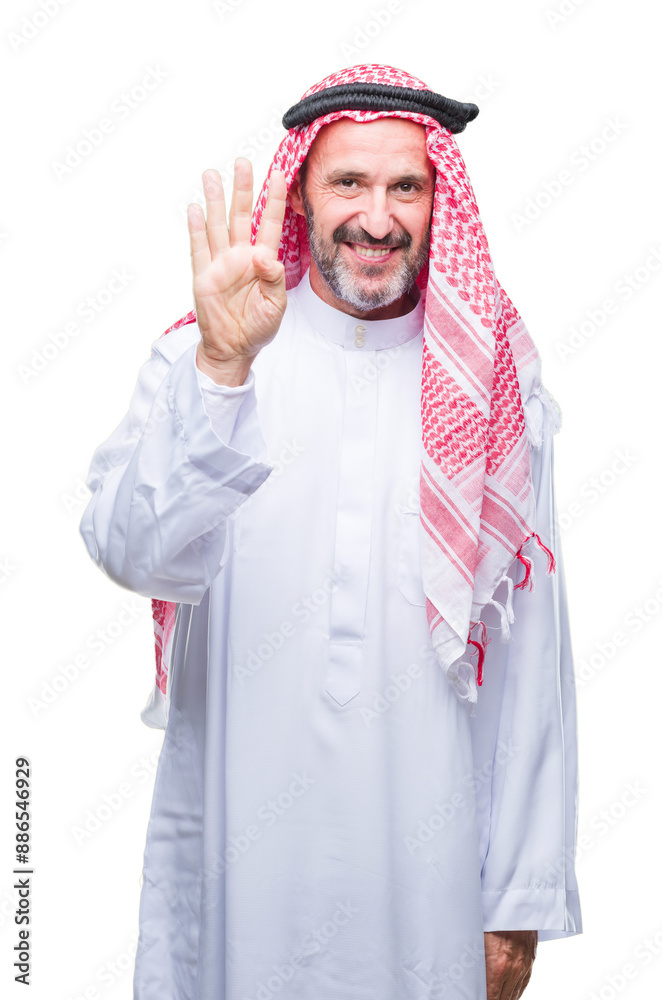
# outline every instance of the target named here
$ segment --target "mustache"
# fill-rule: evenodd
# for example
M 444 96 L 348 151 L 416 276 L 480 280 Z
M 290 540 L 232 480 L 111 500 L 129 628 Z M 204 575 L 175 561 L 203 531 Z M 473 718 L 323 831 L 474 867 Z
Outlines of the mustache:
M 351 227 L 346 224 L 342 224 L 333 231 L 333 243 L 350 242 L 361 243 L 366 245 L 385 248 L 386 247 L 402 247 L 407 248 L 411 246 L 412 238 L 410 234 L 403 230 L 402 234 L 390 233 L 382 239 L 377 239 L 360 227 L 357 229 Z

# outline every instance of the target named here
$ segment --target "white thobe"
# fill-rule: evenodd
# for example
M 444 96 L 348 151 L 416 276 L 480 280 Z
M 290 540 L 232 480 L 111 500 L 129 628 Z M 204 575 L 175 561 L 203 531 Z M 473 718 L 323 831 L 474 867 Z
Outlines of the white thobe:
M 451 688 L 433 655 L 421 581 L 418 484 L 421 458 L 422 301 L 405 317 L 361 322 L 325 303 L 312 291 L 307 274 L 289 293 L 286 313 L 275 339 L 259 353 L 243 386 L 219 387 L 196 369 L 197 323 L 155 340 L 124 421 L 94 455 L 88 483 L 93 494 L 80 526 L 90 554 L 113 580 L 138 594 L 178 602 L 176 624 L 169 650 L 167 721 L 147 833 L 134 986 L 134 1000 L 481 1000 L 485 997 L 484 930 L 538 929 L 540 941 L 582 932 L 574 863 L 577 814 L 577 747 L 573 664 L 553 487 L 554 412 L 538 395 L 526 404 L 538 514 L 537 531 L 557 558 L 557 573 L 546 576 L 546 553 L 531 544 L 536 589 L 514 591 L 512 643 L 500 643 L 499 615 L 491 605 L 483 612 L 490 634 L 475 718 Z M 516 560 L 509 573 L 519 580 L 524 568 Z

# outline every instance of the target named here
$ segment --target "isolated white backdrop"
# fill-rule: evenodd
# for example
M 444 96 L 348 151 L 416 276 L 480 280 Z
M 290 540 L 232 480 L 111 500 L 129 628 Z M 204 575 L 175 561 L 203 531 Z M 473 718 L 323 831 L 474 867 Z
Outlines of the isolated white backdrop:
M 172 2 L 24 0 L 2 6 L 2 207 L 0 211 L 3 335 L 4 476 L 0 565 L 4 641 L 0 866 L 0 975 L 12 998 L 26 995 L 13 981 L 13 761 L 22 754 L 33 761 L 33 1000 L 130 999 L 143 849 L 161 733 L 144 727 L 138 716 L 153 682 L 154 660 L 149 603 L 108 581 L 90 561 L 78 533 L 90 455 L 124 415 L 139 369 L 154 339 L 193 306 L 185 207 L 202 199 L 200 174 L 212 165 L 226 174 L 238 154 L 253 159 L 257 191 L 283 132 L 277 120 L 310 84 L 346 64 L 380 61 L 406 69 L 449 97 L 477 102 L 481 114 L 457 139 L 467 164 L 499 279 L 518 307 L 543 357 L 543 381 L 561 405 L 564 425 L 555 439 L 557 489 L 578 684 L 580 740 L 580 849 L 577 865 L 585 932 L 574 939 L 540 944 L 529 1000 L 649 998 L 662 977 L 662 925 L 658 903 L 659 747 L 653 737 L 659 714 L 661 584 L 659 512 L 659 296 L 662 247 L 659 182 L 659 61 L 657 35 L 645 0 L 513 0 L 448 3 L 443 0 L 337 0 L 332 4 L 246 0 Z M 68 169 L 57 165 L 103 118 L 111 123 L 99 144 Z M 82 831 L 107 797 L 122 806 L 83 839 Z M 117 271 L 125 284 L 112 298 L 104 292 Z

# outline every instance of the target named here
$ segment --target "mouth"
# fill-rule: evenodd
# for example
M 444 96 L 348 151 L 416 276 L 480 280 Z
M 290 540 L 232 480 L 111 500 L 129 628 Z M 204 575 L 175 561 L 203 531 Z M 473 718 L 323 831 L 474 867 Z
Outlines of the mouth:
M 372 264 L 380 264 L 387 261 L 393 257 L 400 247 L 368 247 L 360 244 L 347 242 L 345 244 L 352 252 L 355 257 L 363 261 L 368 261 Z

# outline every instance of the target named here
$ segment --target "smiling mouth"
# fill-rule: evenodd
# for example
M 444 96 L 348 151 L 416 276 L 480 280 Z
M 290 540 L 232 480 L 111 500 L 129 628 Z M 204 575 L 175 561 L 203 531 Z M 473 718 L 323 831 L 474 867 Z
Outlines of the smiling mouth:
M 360 258 L 366 260 L 378 260 L 392 256 L 399 247 L 366 247 L 359 244 L 347 242 L 346 245 Z

